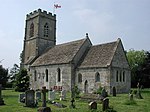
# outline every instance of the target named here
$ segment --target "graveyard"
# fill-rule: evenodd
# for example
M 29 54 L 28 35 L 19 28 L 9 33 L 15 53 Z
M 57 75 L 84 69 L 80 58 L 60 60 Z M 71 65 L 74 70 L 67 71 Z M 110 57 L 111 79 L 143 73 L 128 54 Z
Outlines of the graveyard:
M 81 98 L 74 98 L 74 102 L 71 98 L 71 94 L 70 92 L 66 92 L 65 97 L 62 98 L 63 94 L 62 96 L 61 92 L 55 92 L 55 96 L 53 93 L 54 92 L 46 92 L 46 106 L 50 108 L 52 112 L 102 112 L 103 104 L 97 99 L 97 95 L 93 95 L 91 94 L 84 96 L 84 94 L 80 94 Z M 116 96 L 112 95 L 108 95 L 107 99 L 109 99 L 109 109 L 105 112 L 148 112 L 150 109 L 150 89 L 142 89 L 141 92 L 142 99 L 139 98 L 138 99 L 134 93 L 133 96 L 128 94 L 116 94 Z M 32 98 L 31 98 L 33 91 L 30 92 L 30 94 L 28 90 L 26 93 L 27 100 L 29 100 L 29 102 L 22 103 L 18 100 L 20 100 L 19 98 L 25 93 L 20 92 L 16 92 L 12 89 L 5 89 L 7 90 L 2 90 L 2 95 L 1 97 L 3 98 L 5 105 L 1 105 L 0 108 L 0 112 L 37 112 L 37 111 L 41 106 L 42 108 L 43 103 L 41 99 L 41 94 L 38 93 L 40 92 L 36 92 L 36 94 L 33 94 L 33 97 L 38 97 L 38 101 L 36 102 L 36 106 L 34 105 L 32 105 Z M 90 99 L 90 96 L 96 101 L 92 103 L 87 100 L 87 101 L 81 99 Z M 72 103 L 73 103 L 74 107 L 71 107 Z M 29 94 L 30 97 L 28 97 L 28 92 Z M 91 107 L 89 106 L 90 104 L 91 106 Z M 137 89 L 132 89 L 135 90 Z M 128 97 L 131 96 L 133 97 Z

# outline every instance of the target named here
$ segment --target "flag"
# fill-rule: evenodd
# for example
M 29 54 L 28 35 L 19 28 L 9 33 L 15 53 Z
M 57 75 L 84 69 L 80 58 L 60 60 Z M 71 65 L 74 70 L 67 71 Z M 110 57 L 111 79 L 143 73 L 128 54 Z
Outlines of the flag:
M 61 6 L 57 4 L 54 4 L 54 8 L 55 8 L 58 9 L 56 8 L 61 8 Z

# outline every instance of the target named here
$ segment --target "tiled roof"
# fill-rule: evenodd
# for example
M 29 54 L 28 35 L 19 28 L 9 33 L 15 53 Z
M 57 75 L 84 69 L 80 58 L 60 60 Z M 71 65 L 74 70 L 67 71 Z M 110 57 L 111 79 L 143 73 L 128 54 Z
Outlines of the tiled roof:
M 71 62 L 78 51 L 86 39 L 87 38 L 79 40 L 66 43 L 58 45 L 55 46 L 51 48 L 46 52 L 37 58 L 33 64 L 31 65 L 34 66 L 45 65 L 58 64 L 67 63 Z
M 92 46 L 89 50 L 87 54 L 83 60 L 83 61 L 79 67 L 79 68 L 83 68 L 96 67 L 106 67 L 111 64 L 112 59 L 114 55 L 116 48 L 118 44 L 118 41 L 113 42 L 104 44 L 103 44 Z

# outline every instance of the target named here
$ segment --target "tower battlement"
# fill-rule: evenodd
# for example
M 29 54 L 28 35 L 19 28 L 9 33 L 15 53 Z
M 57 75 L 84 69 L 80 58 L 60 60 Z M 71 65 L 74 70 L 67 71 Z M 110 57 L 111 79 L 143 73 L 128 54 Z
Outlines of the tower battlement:
M 37 10 L 36 10 L 26 15 L 26 20 L 33 18 L 39 15 L 52 19 L 56 20 L 54 19 L 56 19 L 56 15 L 54 13 L 54 15 L 50 12 L 48 12 L 44 10 L 39 9 Z

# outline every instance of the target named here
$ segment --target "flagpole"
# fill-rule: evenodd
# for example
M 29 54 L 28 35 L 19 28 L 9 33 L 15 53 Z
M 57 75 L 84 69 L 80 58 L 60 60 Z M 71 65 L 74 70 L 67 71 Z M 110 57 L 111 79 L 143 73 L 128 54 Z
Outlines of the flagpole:
M 53 8 L 53 14 L 55 14 L 55 3 L 54 1 Z

